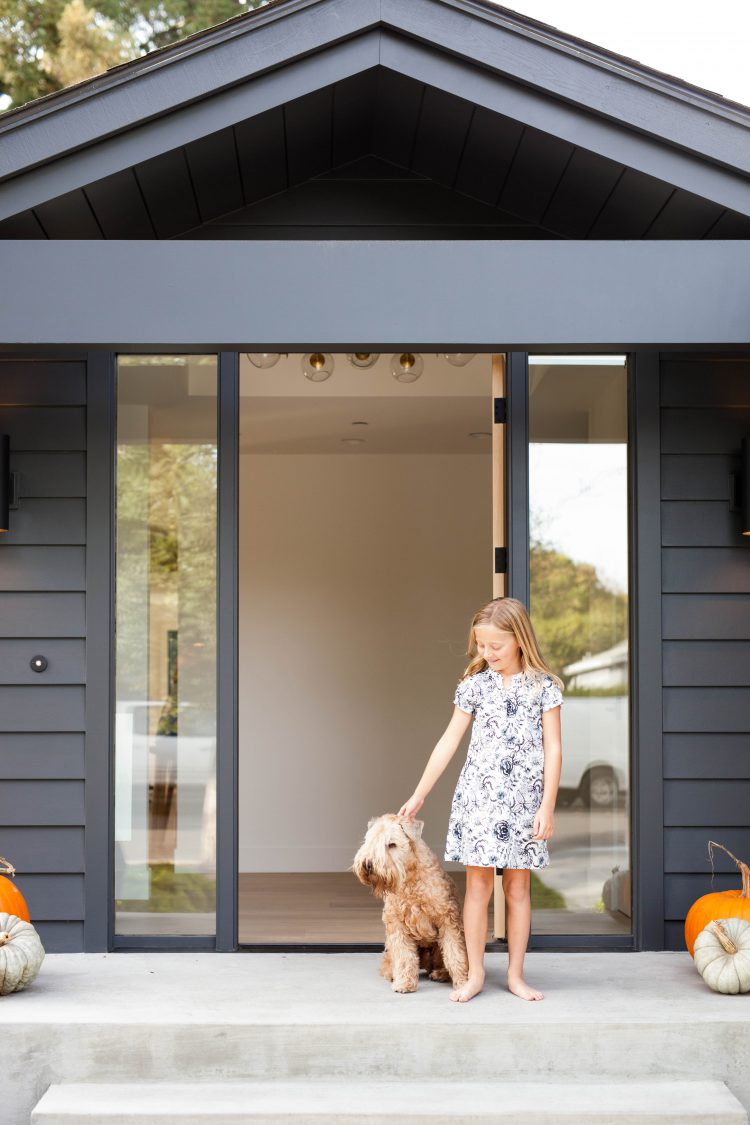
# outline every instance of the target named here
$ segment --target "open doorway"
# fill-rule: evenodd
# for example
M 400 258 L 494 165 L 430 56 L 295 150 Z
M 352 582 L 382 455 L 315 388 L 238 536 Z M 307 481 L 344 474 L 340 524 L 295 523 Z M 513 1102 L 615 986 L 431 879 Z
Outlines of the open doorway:
M 468 625 L 473 611 L 493 595 L 492 356 L 413 356 L 406 352 L 395 356 L 301 356 L 240 356 L 239 579 L 239 944 L 353 945 L 382 942 L 381 905 L 348 869 L 371 816 L 396 810 L 411 793 L 430 753 L 451 715 L 453 690 L 465 667 Z M 441 859 L 455 775 L 449 768 L 423 811 L 425 840 Z M 460 885 L 463 869 L 448 863 Z

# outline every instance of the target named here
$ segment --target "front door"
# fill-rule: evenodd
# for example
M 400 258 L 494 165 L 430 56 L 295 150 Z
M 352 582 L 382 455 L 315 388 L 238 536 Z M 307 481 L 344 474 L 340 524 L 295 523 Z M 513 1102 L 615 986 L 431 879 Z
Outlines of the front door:
M 413 354 L 407 348 L 394 355 L 240 356 L 239 525 L 239 943 L 244 946 L 382 946 L 381 904 L 348 870 L 371 816 L 396 811 L 411 793 L 451 714 L 454 687 L 469 660 L 466 653 L 471 616 L 496 592 L 495 547 L 503 544 L 502 426 L 493 422 L 493 395 L 502 382 L 502 357 Z M 422 809 L 425 839 L 442 861 L 450 802 L 465 743 Z M 459 883 L 464 870 L 449 862 Z

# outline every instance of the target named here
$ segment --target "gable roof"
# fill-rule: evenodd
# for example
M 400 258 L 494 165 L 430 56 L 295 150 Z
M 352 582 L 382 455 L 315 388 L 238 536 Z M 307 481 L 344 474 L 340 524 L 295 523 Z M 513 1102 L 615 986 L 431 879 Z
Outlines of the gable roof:
M 92 237 L 109 236 L 86 191 L 143 168 L 145 179 L 173 153 L 183 153 L 198 220 L 168 232 L 119 233 L 119 237 L 173 237 L 206 225 L 189 158 L 203 147 L 209 167 L 221 136 L 250 161 L 262 162 L 273 121 L 285 132 L 289 105 L 309 124 L 311 106 L 331 102 L 329 159 L 311 163 L 314 178 L 371 153 L 397 166 L 396 180 L 416 174 L 505 211 L 523 226 L 540 220 L 518 212 L 517 202 L 541 176 L 568 197 L 559 227 L 546 223 L 546 234 L 570 237 L 655 237 L 653 223 L 661 219 L 664 237 L 748 237 L 750 203 L 750 110 L 485 0 L 273 0 L 269 4 L 0 117 L 0 220 L 16 215 L 4 237 L 51 236 L 35 209 L 65 201 L 63 212 L 87 212 Z M 408 161 L 388 143 L 335 153 L 336 115 L 347 118 L 350 137 L 379 122 L 381 143 L 388 129 L 396 136 L 416 104 L 417 110 Z M 597 236 L 593 222 L 604 204 L 623 214 L 631 189 L 638 198 L 652 197 L 653 215 L 639 229 L 619 235 L 616 222 Z M 495 171 L 513 176 L 525 158 L 528 172 L 507 206 L 508 185 L 486 201 L 476 187 L 493 161 L 513 167 Z M 572 222 L 582 194 L 594 195 L 585 224 Z M 439 157 L 446 144 L 460 155 L 447 174 Z M 251 205 L 241 174 L 241 190 L 226 213 Z M 156 169 L 157 193 L 177 189 Z M 247 154 L 239 151 L 237 129 L 253 139 Z M 411 159 L 421 146 L 432 150 L 421 168 Z M 266 194 L 297 186 L 289 177 Z M 473 158 L 474 178 L 464 172 Z M 547 217 L 554 195 L 539 215 Z
M 629 76 L 655 88 L 667 89 L 732 113 L 738 111 L 743 119 L 750 123 L 750 107 L 681 78 L 648 66 L 637 60 L 568 33 L 554 26 L 488 0 L 473 0 L 472 4 L 457 0 L 452 6 L 472 10 L 481 19 L 482 11 L 496 22 L 519 34 L 553 43 L 561 50 L 572 49 L 579 58 L 584 56 L 592 63 Z M 289 8 L 295 0 L 268 0 L 263 7 L 249 10 L 143 55 L 109 68 L 101 73 L 4 112 L 0 117 L 0 134 L 20 116 L 26 116 L 42 108 L 101 90 L 109 78 L 114 82 L 128 79 L 186 52 L 201 51 L 206 43 L 237 32 L 244 33 L 248 21 L 258 22 L 276 18 L 277 10 Z

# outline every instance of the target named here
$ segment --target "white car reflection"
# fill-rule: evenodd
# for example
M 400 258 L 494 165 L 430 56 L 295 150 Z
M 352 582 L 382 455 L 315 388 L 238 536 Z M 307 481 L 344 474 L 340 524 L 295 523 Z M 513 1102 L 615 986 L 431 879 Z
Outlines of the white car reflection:
M 132 786 L 137 789 L 147 784 L 151 790 L 158 785 L 177 785 L 198 789 L 202 793 L 214 773 L 216 740 L 215 713 L 195 708 L 188 702 L 180 703 L 176 709 L 177 723 L 171 720 L 164 700 L 118 701 L 117 744 L 118 752 L 132 755 Z M 159 729 L 169 731 L 170 727 L 178 729 L 180 733 L 148 733 Z
M 561 707 L 562 765 L 559 789 L 563 803 L 579 797 L 586 806 L 594 808 L 612 808 L 629 789 L 629 700 L 627 695 L 579 696 L 567 694 Z

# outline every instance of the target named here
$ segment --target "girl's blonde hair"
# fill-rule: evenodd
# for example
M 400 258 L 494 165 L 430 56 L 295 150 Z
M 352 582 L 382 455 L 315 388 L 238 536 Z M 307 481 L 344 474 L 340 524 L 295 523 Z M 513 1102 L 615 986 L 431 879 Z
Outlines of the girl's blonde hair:
M 521 650 L 522 669 L 525 675 L 535 679 L 546 673 L 551 676 L 560 689 L 564 690 L 564 684 L 561 678 L 552 671 L 542 657 L 534 629 L 526 609 L 522 602 L 512 597 L 497 597 L 484 605 L 475 613 L 470 626 L 467 653 L 471 658 L 459 682 L 471 675 L 488 667 L 487 660 L 478 655 L 475 631 L 476 626 L 490 625 L 513 634 Z

